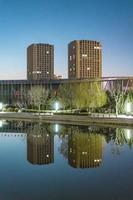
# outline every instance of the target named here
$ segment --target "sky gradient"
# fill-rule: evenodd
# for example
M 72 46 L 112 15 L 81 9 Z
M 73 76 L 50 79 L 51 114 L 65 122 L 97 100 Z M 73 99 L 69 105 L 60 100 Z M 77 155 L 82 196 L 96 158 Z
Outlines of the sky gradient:
M 45 43 L 54 44 L 55 48 L 55 74 L 59 75 L 63 75 L 63 77 L 67 77 L 67 46 L 70 41 L 82 39 L 91 40 L 96 40 L 101 41 L 103 48 L 103 76 L 133 76 L 133 0 L 0 0 L 0 79 L 26 79 L 26 47 L 32 43 Z

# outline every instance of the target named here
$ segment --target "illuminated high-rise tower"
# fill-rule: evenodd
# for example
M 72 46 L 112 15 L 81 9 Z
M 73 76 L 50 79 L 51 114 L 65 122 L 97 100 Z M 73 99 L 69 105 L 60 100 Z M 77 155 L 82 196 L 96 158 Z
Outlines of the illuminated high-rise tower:
M 38 44 L 31 44 L 27 49 L 27 79 L 30 80 L 38 80 L 53 79 L 54 75 L 54 46 L 49 44 L 46 44 L 40 43 Z
M 102 77 L 102 46 L 99 41 L 81 40 L 77 40 L 70 42 L 68 45 L 68 78 L 71 79 L 83 79 L 94 78 L 98 78 Z

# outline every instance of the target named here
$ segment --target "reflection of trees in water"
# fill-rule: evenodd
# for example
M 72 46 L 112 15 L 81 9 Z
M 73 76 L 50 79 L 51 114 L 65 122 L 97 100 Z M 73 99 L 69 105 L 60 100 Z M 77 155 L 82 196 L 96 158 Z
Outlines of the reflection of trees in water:
M 70 143 L 70 141 L 74 138 L 76 138 L 77 144 L 77 145 L 81 146 L 83 141 L 83 135 L 85 138 L 85 134 L 87 134 L 85 139 L 84 137 L 84 141 L 89 139 L 87 138 L 91 136 L 89 135 L 92 134 L 92 138 L 94 137 L 93 134 L 95 135 L 97 134 L 103 137 L 103 135 L 106 142 L 106 143 L 110 143 L 112 149 L 112 153 L 118 155 L 116 154 L 120 154 L 123 149 L 124 145 L 128 145 L 130 149 L 131 147 L 132 149 L 133 141 L 133 129 L 125 128 L 112 128 L 106 127 L 90 126 L 65 125 L 45 123 L 26 121 L 1 121 L 0 132 L 15 133 L 27 133 L 28 137 L 32 137 L 32 141 L 33 140 L 37 142 L 38 139 L 38 145 L 39 143 L 39 139 L 41 143 L 41 138 L 45 137 L 45 135 L 50 135 L 51 138 L 55 135 L 53 134 L 58 134 L 61 141 L 60 147 L 59 148 L 59 152 L 66 158 L 68 158 L 68 147 Z M 21 137 L 23 138 L 21 139 L 25 141 L 26 134 L 25 137 Z M 43 143 L 42 145 L 44 145 L 44 139 L 42 139 Z M 76 144 L 72 143 L 75 145 L 74 149 L 75 147 L 76 149 Z M 45 138 L 45 141 L 49 140 Z M 91 146 L 92 145 L 88 143 L 88 145 L 90 145 Z M 90 139 L 91 141 L 94 139 Z
M 23 121 L 19 120 L 15 121 L 16 120 L 12 121 L 8 121 L 8 120 L 3 122 L 3 120 L 2 120 L 0 128 L 0 132 L 5 132 L 18 133 L 16 132 L 21 133 L 28 133 L 26 134 L 32 133 L 37 134 L 41 134 L 45 132 L 52 132 L 52 130 L 49 124 L 37 122 L 27 121 Z
M 94 146 L 93 143 L 98 147 L 97 137 L 103 138 L 102 141 L 102 145 L 104 140 L 111 145 L 112 154 L 117 155 L 118 155 L 122 152 L 124 145 L 128 145 L 130 149 L 131 147 L 132 149 L 133 141 L 133 129 L 119 128 L 104 127 L 88 126 L 90 127 L 84 126 L 65 126 L 65 129 L 63 129 L 63 134 L 61 131 L 60 133 L 61 145 L 59 149 L 60 153 L 66 158 L 68 158 L 69 161 L 70 159 L 70 154 L 69 149 L 70 151 L 70 145 L 72 145 L 75 150 L 75 152 L 87 152 L 92 151 L 95 155 L 95 151 L 93 147 Z M 76 159 L 80 159 L 80 156 L 79 158 L 74 159 L 73 158 L 74 162 L 76 162 Z M 89 138 L 90 142 L 88 142 L 88 145 L 86 142 Z M 87 150 L 89 144 L 90 147 L 90 151 L 88 148 Z M 73 157 L 78 155 L 75 154 L 75 156 L 73 153 Z M 72 158 L 71 157 L 71 161 L 72 163 Z M 85 148 L 86 145 L 86 150 Z
M 42 134 L 49 133 L 50 135 L 51 131 L 49 124 L 47 124 L 39 122 L 38 123 L 34 122 L 36 123 L 31 123 L 31 127 L 30 125 L 27 129 L 27 134 L 34 134 L 39 136 L 40 135 L 44 135 Z
M 61 143 L 58 149 L 59 151 L 63 156 L 63 157 L 67 159 L 68 157 L 68 135 L 70 131 L 70 127 L 72 126 L 69 125 L 60 125 L 59 131 L 58 135 L 59 133 L 59 136 Z
M 101 162 L 102 162 L 103 146 L 103 136 L 100 134 L 95 133 L 92 131 L 93 132 L 86 131 L 81 129 L 81 130 L 77 128 L 77 129 L 72 130 L 71 134 L 67 137 L 69 138 L 68 143 L 68 162 L 72 167 L 79 168 L 85 168 L 96 167 L 100 166 Z
M 22 132 L 20 133 L 26 133 L 26 131 L 28 127 L 31 123 L 30 121 L 30 123 L 25 121 L 7 121 L 9 120 L 3 122 L 3 120 L 1 120 L 0 132 L 10 132 L 15 133 L 20 132 L 18 133 Z
M 113 139 L 111 143 L 112 145 L 112 153 L 118 155 L 122 152 L 124 145 L 128 145 L 128 146 L 131 150 L 133 143 L 133 129 L 121 128 L 116 128 L 115 138 Z
M 63 136 L 65 137 L 60 136 L 61 142 L 61 144 L 59 148 L 59 151 L 64 157 L 65 158 L 67 159 L 68 157 L 68 135 Z
M 97 127 L 91 127 L 93 126 L 88 127 L 80 126 L 82 127 L 76 126 L 70 126 L 67 131 L 68 135 L 64 135 L 62 134 L 60 135 L 61 141 L 61 145 L 59 149 L 60 153 L 66 158 L 68 158 L 68 164 L 75 168 L 83 168 L 96 167 L 100 166 L 100 165 L 102 161 L 103 146 L 104 138 L 102 134 L 97 134 L 96 130 L 98 131 Z
M 70 138 L 70 134 L 76 134 L 80 133 L 81 135 L 84 134 L 99 134 L 99 135 L 101 134 L 102 136 L 105 135 L 105 137 L 109 134 L 105 134 L 109 132 L 108 129 L 109 128 L 100 128 L 96 126 L 82 126 L 64 125 L 66 126 L 61 125 L 60 128 L 59 139 L 60 137 L 61 143 L 61 144 L 59 148 L 59 151 L 67 160 L 68 156 L 68 139 Z M 108 137 L 108 138 L 110 142 L 110 137 Z
M 111 141 L 115 139 L 116 131 L 116 129 L 111 127 L 105 127 L 107 128 L 102 128 L 102 131 L 104 132 L 102 132 L 105 138 L 106 143 L 110 143 Z
M 115 143 L 120 145 L 129 144 L 127 145 L 131 148 L 133 144 L 133 129 L 118 128 L 116 130 L 116 136 Z

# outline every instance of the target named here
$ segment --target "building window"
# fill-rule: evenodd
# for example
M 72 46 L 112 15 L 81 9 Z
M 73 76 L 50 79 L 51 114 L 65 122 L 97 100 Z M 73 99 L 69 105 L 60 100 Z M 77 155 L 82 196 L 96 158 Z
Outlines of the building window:
M 41 74 L 41 71 L 34 71 L 31 73 L 36 74 Z
M 101 47 L 95 46 L 94 45 L 94 49 L 101 49 Z
M 87 54 L 82 54 L 82 57 L 87 57 Z

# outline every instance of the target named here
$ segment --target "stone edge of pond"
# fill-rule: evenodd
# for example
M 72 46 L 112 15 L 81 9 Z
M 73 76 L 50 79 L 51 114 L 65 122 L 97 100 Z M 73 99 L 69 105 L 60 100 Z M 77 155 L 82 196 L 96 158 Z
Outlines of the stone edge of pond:
M 105 126 L 109 125 L 114 126 L 122 126 L 133 127 L 133 119 L 127 118 L 115 118 L 99 117 L 101 118 L 95 117 L 86 116 L 76 115 L 55 115 L 57 114 L 51 115 L 42 115 L 30 113 L 0 113 L 0 118 L 2 119 L 9 120 L 7 119 L 14 120 L 25 120 L 36 121 L 36 120 L 55 123 L 62 123 L 69 124 L 84 125 L 93 124 Z

